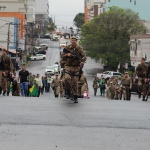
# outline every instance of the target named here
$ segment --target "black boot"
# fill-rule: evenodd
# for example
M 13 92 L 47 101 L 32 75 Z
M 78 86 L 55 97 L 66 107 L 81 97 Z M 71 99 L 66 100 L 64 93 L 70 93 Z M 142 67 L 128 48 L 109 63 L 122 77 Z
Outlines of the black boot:
M 142 101 L 145 101 L 145 97 L 144 95 Z
M 3 91 L 3 96 L 5 96 L 6 91 Z
M 141 92 L 139 92 L 138 97 L 139 98 L 141 98 Z
M 58 98 L 58 95 L 55 95 L 56 98 Z
M 66 90 L 66 99 L 69 99 L 70 97 L 70 91 L 68 90 Z
M 7 92 L 7 96 L 9 96 L 9 92 Z
M 73 95 L 70 95 L 70 100 L 73 100 L 74 102 L 74 98 Z
M 74 103 L 78 103 L 78 96 L 76 95 L 74 95 Z

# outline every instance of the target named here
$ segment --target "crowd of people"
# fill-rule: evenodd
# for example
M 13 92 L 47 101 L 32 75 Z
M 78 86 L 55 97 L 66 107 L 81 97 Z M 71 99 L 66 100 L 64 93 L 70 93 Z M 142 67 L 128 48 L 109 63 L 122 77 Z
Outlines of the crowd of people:
M 121 76 L 108 78 L 107 81 L 105 78 L 104 80 L 103 74 L 99 80 L 95 75 L 95 77 L 93 83 L 94 94 L 96 97 L 97 91 L 98 87 L 100 90 L 100 96 L 106 97 L 105 96 L 109 99 L 116 100 L 121 100 L 123 98 L 125 100 L 130 100 L 131 96 L 132 81 L 128 73 L 129 72 L 125 72 L 125 74 L 122 78 Z
M 150 65 L 146 65 L 144 57 L 143 59 L 142 57 L 141 62 L 137 67 L 132 78 L 130 77 L 128 72 L 125 72 L 124 76 L 122 78 L 121 76 L 117 77 L 113 77 L 106 80 L 105 78 L 104 80 L 103 74 L 99 80 L 95 75 L 93 82 L 94 95 L 96 96 L 98 87 L 100 90 L 100 96 L 105 96 L 109 99 L 116 100 L 121 100 L 122 98 L 125 100 L 131 100 L 131 90 L 134 82 L 135 84 L 137 79 L 138 80 L 137 84 L 138 90 L 138 96 L 140 99 L 142 95 L 143 96 L 142 101 L 147 101 L 150 94 Z
M 78 98 L 81 97 L 81 98 L 85 97 L 89 98 L 89 89 L 87 81 L 83 71 L 84 62 L 86 61 L 86 56 L 84 52 L 81 47 L 77 45 L 77 38 L 72 36 L 71 40 L 71 44 L 64 48 L 63 52 L 60 56 L 60 65 L 63 70 L 62 72 L 58 72 L 59 74 L 56 73 L 53 79 L 49 73 L 41 77 L 40 78 L 40 74 L 34 75 L 26 70 L 26 65 L 22 65 L 21 71 L 19 71 L 18 78 L 16 78 L 16 74 L 13 68 L 13 65 L 10 59 L 7 55 L 7 51 L 4 47 L 2 50 L 2 54 L 0 58 L 0 94 L 9 96 L 10 92 L 12 92 L 12 96 L 23 96 L 38 97 L 45 92 L 48 93 L 53 88 L 55 98 L 56 97 L 65 97 L 74 101 L 74 103 L 78 103 Z M 99 80 L 95 75 L 93 83 L 94 95 L 96 96 L 98 87 L 100 90 L 100 96 L 105 96 L 109 99 L 121 100 L 122 98 L 125 100 L 131 100 L 131 91 L 133 83 L 137 77 L 138 79 L 138 94 L 140 99 L 142 94 L 143 98 L 143 101 L 147 101 L 146 95 L 147 97 L 150 92 L 149 88 L 150 76 L 150 64 L 149 66 L 145 63 L 145 59 L 143 57 L 140 64 L 136 68 L 134 75 L 132 80 L 127 71 L 123 77 L 113 77 L 109 79 L 104 79 L 103 74 Z

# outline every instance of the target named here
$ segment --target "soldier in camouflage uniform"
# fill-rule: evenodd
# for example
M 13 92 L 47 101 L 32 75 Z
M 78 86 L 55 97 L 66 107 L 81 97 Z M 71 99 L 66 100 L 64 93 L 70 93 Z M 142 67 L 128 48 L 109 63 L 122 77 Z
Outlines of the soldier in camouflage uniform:
M 1 64 L 2 76 L 2 80 L 1 84 L 3 92 L 3 95 L 4 97 L 7 91 L 7 96 L 9 96 L 10 90 L 10 79 L 9 81 L 10 77 L 10 73 L 11 74 L 13 70 L 13 66 L 11 61 L 9 57 L 7 56 L 6 49 L 2 49 Z
M 63 98 L 64 96 L 64 80 L 62 76 L 60 79 L 60 97 Z
M 93 87 L 94 91 L 94 95 L 95 97 L 97 93 L 97 89 L 99 88 L 98 82 L 98 79 L 96 75 L 93 81 Z
M 80 56 L 81 59 L 77 58 L 74 58 L 72 54 L 68 52 L 63 54 L 62 57 L 62 58 L 66 60 L 65 65 L 65 84 L 66 94 L 66 98 L 68 99 L 70 98 L 70 94 L 72 94 L 74 99 L 74 102 L 77 103 L 78 103 L 78 99 L 77 101 L 78 95 L 78 86 L 79 74 L 80 68 L 86 60 L 86 56 L 81 47 L 77 45 L 77 38 L 73 36 L 71 39 L 71 44 L 65 47 L 65 49 L 66 49 L 71 52 L 71 50 L 75 52 L 78 56 Z
M 138 78 L 138 90 L 139 98 L 141 98 L 141 93 L 143 93 L 143 88 L 144 90 L 143 86 L 145 78 L 147 78 L 148 67 L 146 63 L 145 64 L 145 59 L 143 58 L 142 57 L 141 62 L 136 68 L 135 75 L 133 76 L 136 76 L 137 74 Z M 145 95 L 143 95 L 143 101 L 145 101 Z
M 85 76 L 83 71 L 81 71 L 81 77 L 79 78 L 78 85 L 78 93 L 79 97 L 83 97 L 83 93 L 82 91 L 83 89 L 84 91 L 83 86 L 85 83 L 88 85 L 87 80 Z
M 122 83 L 122 87 L 124 100 L 130 100 L 131 99 L 131 95 L 132 81 L 130 77 L 129 76 L 128 72 L 125 72 L 125 74 L 120 83 L 120 86 Z
M 110 99 L 114 100 L 115 96 L 115 88 L 113 82 L 111 80 L 110 85 L 108 88 L 110 92 Z
M 60 79 L 58 78 L 58 74 L 56 74 L 54 79 L 52 80 L 52 84 L 54 91 L 54 95 L 55 97 L 59 97 L 60 89 Z

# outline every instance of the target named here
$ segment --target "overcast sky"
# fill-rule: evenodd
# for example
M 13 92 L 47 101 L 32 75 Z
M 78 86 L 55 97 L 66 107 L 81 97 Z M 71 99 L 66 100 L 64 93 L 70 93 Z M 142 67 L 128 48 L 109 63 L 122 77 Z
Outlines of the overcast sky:
M 52 16 L 53 20 L 55 16 L 55 22 L 57 26 L 62 26 L 67 27 L 65 26 L 69 27 L 73 26 L 73 20 L 76 15 L 77 14 L 81 12 L 84 13 L 84 0 L 49 0 L 50 10 L 50 17 Z

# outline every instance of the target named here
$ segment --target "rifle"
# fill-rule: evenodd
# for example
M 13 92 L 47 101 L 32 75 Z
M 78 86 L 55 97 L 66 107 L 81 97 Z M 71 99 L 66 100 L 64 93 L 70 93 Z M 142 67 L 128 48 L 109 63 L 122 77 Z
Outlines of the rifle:
M 63 51 L 66 55 L 66 53 L 71 53 L 73 58 L 73 59 L 77 59 L 82 60 L 82 57 L 77 54 L 74 50 L 68 50 L 64 48 Z

